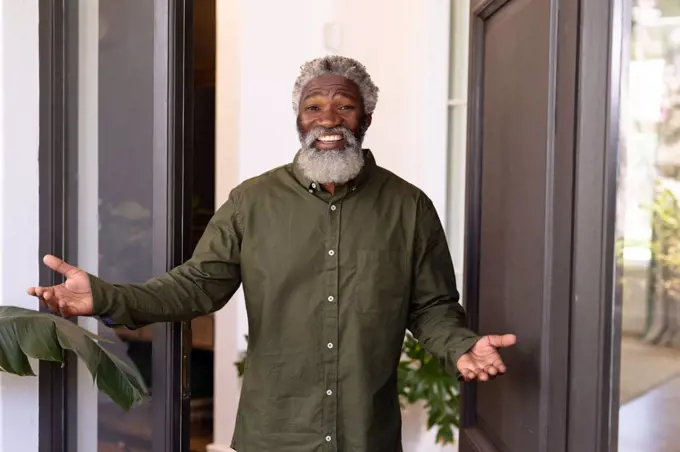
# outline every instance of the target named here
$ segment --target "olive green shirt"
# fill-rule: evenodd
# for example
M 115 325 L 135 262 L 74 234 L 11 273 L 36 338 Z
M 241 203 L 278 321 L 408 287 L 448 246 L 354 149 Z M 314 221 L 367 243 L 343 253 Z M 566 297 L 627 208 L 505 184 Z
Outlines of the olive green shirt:
M 96 316 L 107 315 L 115 323 L 134 328 L 154 322 L 188 320 L 223 308 L 242 283 L 249 322 L 249 340 L 242 388 L 232 446 L 238 452 L 394 452 L 401 451 L 401 419 L 397 388 L 397 370 L 406 328 L 454 375 L 458 359 L 479 337 L 467 328 L 455 281 L 454 270 L 442 224 L 430 199 L 421 190 L 376 164 L 372 152 L 365 150 L 366 165 L 355 181 L 336 188 L 333 195 L 299 173 L 294 162 L 246 181 L 237 186 L 211 220 L 191 259 L 167 273 L 142 284 L 109 284 L 91 275 Z

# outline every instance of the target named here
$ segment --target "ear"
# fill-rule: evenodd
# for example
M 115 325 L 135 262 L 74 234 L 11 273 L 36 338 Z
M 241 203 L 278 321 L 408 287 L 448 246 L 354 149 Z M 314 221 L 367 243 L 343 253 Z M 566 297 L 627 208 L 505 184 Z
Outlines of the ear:
M 367 130 L 370 126 L 372 122 L 372 114 L 367 114 L 365 117 L 365 130 Z

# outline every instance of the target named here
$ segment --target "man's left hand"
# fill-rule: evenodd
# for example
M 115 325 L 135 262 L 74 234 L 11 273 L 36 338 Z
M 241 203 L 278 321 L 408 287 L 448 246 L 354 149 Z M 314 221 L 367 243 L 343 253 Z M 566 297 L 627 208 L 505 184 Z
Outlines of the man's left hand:
M 516 342 L 516 336 L 511 334 L 503 335 L 487 335 L 478 340 L 469 351 L 460 357 L 457 363 L 457 368 L 461 375 L 465 381 L 474 381 L 472 380 L 486 381 L 498 375 L 506 372 L 506 367 L 498 351 L 499 348 L 513 346 Z

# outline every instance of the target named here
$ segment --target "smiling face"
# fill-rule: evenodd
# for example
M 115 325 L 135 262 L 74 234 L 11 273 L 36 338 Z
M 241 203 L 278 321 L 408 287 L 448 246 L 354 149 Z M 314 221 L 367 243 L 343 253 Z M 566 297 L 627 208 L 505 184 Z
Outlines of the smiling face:
M 325 75 L 311 80 L 302 92 L 297 123 L 302 148 L 298 160 L 298 164 L 307 177 L 320 183 L 345 183 L 358 175 L 363 165 L 363 156 L 361 148 L 364 135 L 371 121 L 370 115 L 366 115 L 359 89 L 353 82 L 343 77 L 332 75 Z

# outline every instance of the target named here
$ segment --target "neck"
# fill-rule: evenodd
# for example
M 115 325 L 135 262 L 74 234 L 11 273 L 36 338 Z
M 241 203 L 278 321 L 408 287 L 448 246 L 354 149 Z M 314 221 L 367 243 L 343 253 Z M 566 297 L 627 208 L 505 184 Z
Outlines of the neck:
M 322 184 L 322 187 L 332 195 L 334 194 L 335 190 L 335 183 L 329 183 L 327 184 Z

